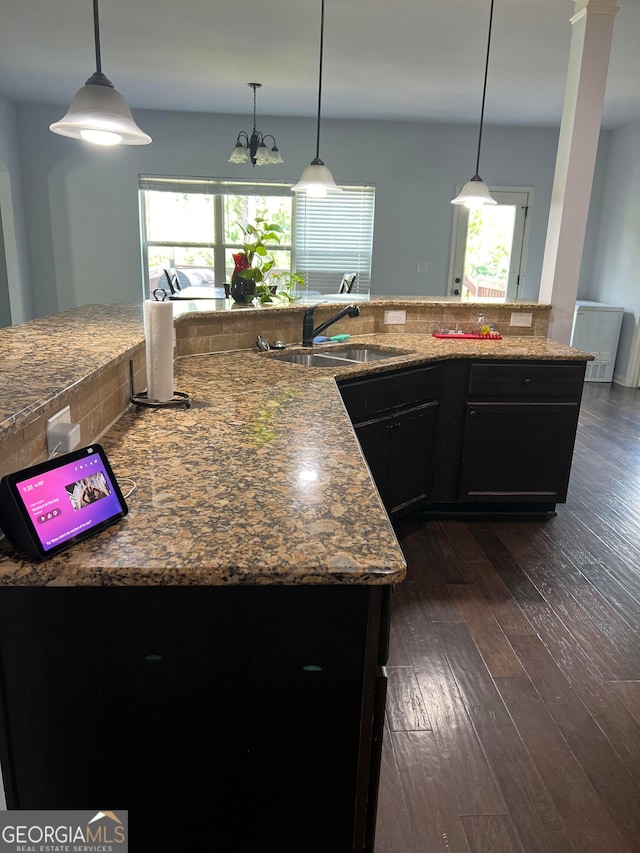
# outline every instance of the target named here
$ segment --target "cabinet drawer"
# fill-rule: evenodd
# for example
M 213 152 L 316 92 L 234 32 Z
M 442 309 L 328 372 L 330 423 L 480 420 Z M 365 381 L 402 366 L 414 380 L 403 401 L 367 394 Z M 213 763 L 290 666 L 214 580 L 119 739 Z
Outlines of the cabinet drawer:
M 402 371 L 395 371 L 372 378 L 349 380 L 339 383 L 339 390 L 352 421 L 357 422 L 368 419 L 375 415 L 413 406 L 439 398 L 442 379 L 442 369 L 441 365 Z
M 470 370 L 468 394 L 472 397 L 566 398 L 579 398 L 582 392 L 586 363 L 537 363 L 523 362 L 521 363 L 472 363 Z

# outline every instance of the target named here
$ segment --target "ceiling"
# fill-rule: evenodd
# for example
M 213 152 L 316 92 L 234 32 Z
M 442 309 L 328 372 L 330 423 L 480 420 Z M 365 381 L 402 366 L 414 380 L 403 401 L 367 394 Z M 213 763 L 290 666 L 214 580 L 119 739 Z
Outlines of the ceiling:
M 134 110 L 144 108 L 251 115 L 252 94 L 247 82 L 261 82 L 257 115 L 316 116 L 321 0 L 217 0 L 102 0 L 100 11 L 102 69 Z M 480 111 L 490 0 L 326 0 L 322 117 L 403 121 L 478 122 Z M 487 124 L 558 125 L 561 116 L 574 6 L 572 0 L 496 0 L 485 114 Z M 0 93 L 14 101 L 68 105 L 73 95 L 95 69 L 92 0 L 0 0 Z M 618 0 L 602 126 L 613 129 L 640 119 L 640 0 Z

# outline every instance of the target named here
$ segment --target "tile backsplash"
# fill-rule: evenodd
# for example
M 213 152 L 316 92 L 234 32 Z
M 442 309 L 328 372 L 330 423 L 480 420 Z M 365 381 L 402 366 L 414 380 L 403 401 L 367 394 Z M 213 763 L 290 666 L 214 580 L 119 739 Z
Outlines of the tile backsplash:
M 66 404 L 70 405 L 72 421 L 80 423 L 82 444 L 94 442 L 117 420 L 130 404 L 130 363 L 134 373 L 134 391 L 146 389 L 145 348 L 142 306 L 85 306 L 0 331 L 0 349 L 7 379 L 0 391 L 0 423 L 0 476 L 46 459 L 46 420 Z M 503 336 L 547 336 L 550 307 L 519 303 L 516 310 L 533 314 L 531 327 L 512 327 L 509 322 L 514 305 L 476 305 L 419 299 L 382 299 L 360 304 L 360 317 L 345 318 L 331 327 L 331 334 L 429 334 L 441 328 L 473 329 L 480 313 Z M 215 312 L 205 310 L 176 316 L 176 357 L 255 348 L 258 333 L 270 341 L 281 340 L 290 345 L 301 344 L 303 307 L 299 306 L 281 309 L 235 309 Z M 318 325 L 341 309 L 339 304 L 316 307 L 313 324 Z M 404 324 L 384 324 L 384 311 L 391 310 L 404 314 Z

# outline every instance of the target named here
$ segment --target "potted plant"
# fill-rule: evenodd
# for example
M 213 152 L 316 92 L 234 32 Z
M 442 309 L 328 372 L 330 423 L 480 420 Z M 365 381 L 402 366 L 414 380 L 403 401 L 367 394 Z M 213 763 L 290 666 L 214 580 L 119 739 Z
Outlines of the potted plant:
M 243 250 L 233 254 L 235 267 L 231 283 L 231 294 L 237 302 L 251 302 L 256 298 L 260 304 L 281 304 L 295 300 L 293 292 L 296 285 L 304 282 L 303 276 L 287 271 L 279 273 L 271 272 L 276 261 L 269 249 L 280 245 L 280 235 L 283 229 L 279 225 L 272 223 L 262 217 L 257 217 L 255 223 L 238 222 L 244 236 Z
M 304 276 L 287 270 L 279 273 L 272 272 L 266 282 L 264 281 L 256 286 L 256 294 L 257 298 L 261 304 L 267 304 L 278 305 L 287 304 L 296 300 L 297 298 L 294 294 L 296 285 L 300 285 L 304 284 Z M 270 283 L 275 279 L 275 284 Z

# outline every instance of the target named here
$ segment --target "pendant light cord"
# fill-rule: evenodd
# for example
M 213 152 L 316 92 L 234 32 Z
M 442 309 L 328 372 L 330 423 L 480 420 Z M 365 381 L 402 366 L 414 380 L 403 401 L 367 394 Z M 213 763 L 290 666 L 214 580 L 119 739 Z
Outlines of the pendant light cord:
M 323 53 L 324 31 L 325 0 L 322 0 L 321 9 L 320 53 L 319 64 L 318 104 L 317 115 L 316 149 L 316 160 L 319 159 L 320 133 L 321 113 L 322 84 L 323 70 Z
M 257 133 L 256 132 L 256 92 L 258 85 L 254 83 L 249 85 L 253 88 L 253 134 Z
M 94 26 L 94 36 L 96 60 L 96 71 L 98 74 L 102 73 L 101 64 L 101 55 L 100 40 L 99 25 L 98 4 L 98 0 L 93 0 Z
M 479 168 L 481 145 L 483 129 L 486 93 L 491 43 L 492 28 L 494 4 L 494 0 L 491 0 L 489 21 L 487 45 L 485 68 L 481 110 L 479 132 L 477 155 L 476 163 L 475 176 L 479 177 Z

